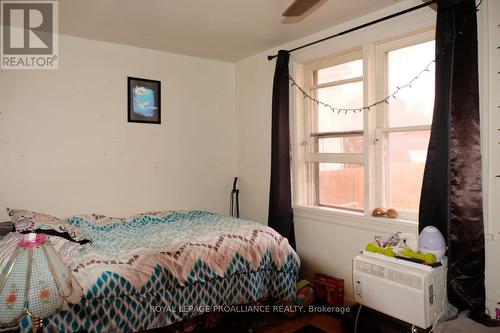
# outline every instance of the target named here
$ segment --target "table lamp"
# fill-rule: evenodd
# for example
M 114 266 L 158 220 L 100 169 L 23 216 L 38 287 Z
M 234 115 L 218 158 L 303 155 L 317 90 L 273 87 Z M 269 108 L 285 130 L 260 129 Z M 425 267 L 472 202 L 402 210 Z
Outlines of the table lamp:
M 33 332 L 37 333 L 43 331 L 43 318 L 53 315 L 62 309 L 68 297 L 73 294 L 74 281 L 71 273 L 59 253 L 56 252 L 45 234 L 18 234 L 18 242 L 0 275 L 0 328 L 17 326 L 22 318 L 27 315 L 32 318 Z

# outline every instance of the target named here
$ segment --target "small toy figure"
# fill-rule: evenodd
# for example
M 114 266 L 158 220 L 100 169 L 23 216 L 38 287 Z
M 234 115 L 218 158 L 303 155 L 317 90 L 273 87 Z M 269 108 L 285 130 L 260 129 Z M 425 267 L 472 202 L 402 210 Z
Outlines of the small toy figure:
M 396 209 L 392 208 L 387 209 L 387 211 L 382 208 L 376 207 L 372 212 L 372 216 L 377 217 L 383 217 L 394 218 L 398 217 L 399 213 L 398 212 Z
M 380 208 L 376 207 L 378 208 L 375 208 L 372 212 L 372 216 L 377 217 L 381 217 L 385 215 L 385 213 L 384 209 Z
M 396 232 L 398 233 L 390 234 L 392 233 L 387 233 L 380 235 L 375 236 L 374 240 L 375 240 L 376 245 L 377 245 L 381 247 L 393 247 L 399 244 L 400 242 L 400 232 Z
M 399 215 L 397 210 L 393 208 L 389 208 L 386 212 L 386 216 L 389 218 L 395 218 L 399 216 L 397 215 Z

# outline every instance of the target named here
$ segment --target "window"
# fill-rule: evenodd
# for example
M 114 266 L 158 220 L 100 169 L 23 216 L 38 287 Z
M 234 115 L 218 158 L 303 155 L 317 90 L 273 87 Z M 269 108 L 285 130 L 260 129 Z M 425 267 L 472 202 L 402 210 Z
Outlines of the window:
M 311 102 L 310 108 L 311 114 L 311 130 L 310 134 L 311 146 L 311 154 L 309 154 L 309 160 L 316 186 L 315 190 L 316 204 L 323 206 L 339 207 L 347 209 L 361 210 L 364 206 L 364 171 L 362 163 L 363 159 L 363 114 L 348 113 L 340 116 L 325 106 Z M 349 108 L 357 107 L 363 103 L 363 62 L 360 51 L 335 59 L 331 63 L 320 64 L 318 69 L 312 69 L 309 73 L 312 79 L 308 88 L 311 95 L 324 103 Z M 342 191 L 337 191 L 340 187 Z
M 402 89 L 387 103 L 380 104 L 368 111 L 354 113 L 345 109 L 358 108 L 387 97 L 420 73 L 434 58 L 434 48 L 433 33 L 429 32 L 378 45 L 364 45 L 363 48 L 304 66 L 304 86 L 311 96 L 320 101 L 341 109 L 334 111 L 323 105 L 304 98 L 303 118 L 305 139 L 304 144 L 306 151 L 303 161 L 305 176 L 299 190 L 307 194 L 301 202 L 313 205 L 368 212 L 377 207 L 397 208 L 403 218 L 416 219 L 419 203 L 421 186 L 430 132 L 434 99 L 434 69 L 433 64 L 410 87 Z
M 385 196 L 381 204 L 386 207 L 394 207 L 403 212 L 417 213 L 419 204 L 421 188 L 433 114 L 434 92 L 434 66 L 432 71 L 421 76 L 412 87 L 402 90 L 392 102 L 385 106 L 386 119 L 382 119 L 379 129 L 382 140 L 381 144 L 385 146 L 384 173 L 380 178 L 385 180 Z M 400 86 L 406 84 L 434 58 L 434 40 L 406 47 L 393 50 L 386 52 L 386 78 L 387 94 L 394 91 Z

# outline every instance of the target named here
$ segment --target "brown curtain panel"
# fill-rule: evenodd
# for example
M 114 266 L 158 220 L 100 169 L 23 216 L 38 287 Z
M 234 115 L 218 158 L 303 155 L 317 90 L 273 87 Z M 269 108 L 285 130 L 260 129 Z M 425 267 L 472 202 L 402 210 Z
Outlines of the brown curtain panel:
M 295 249 L 295 242 L 291 193 L 290 149 L 289 110 L 289 55 L 288 51 L 280 50 L 278 54 L 273 84 L 272 109 L 272 141 L 271 164 L 270 196 L 269 201 L 268 226 L 274 229 L 282 235 L 287 238 L 291 246 Z
M 471 310 L 476 316 L 485 312 L 485 289 L 484 284 L 485 250 L 482 199 L 478 71 L 477 24 L 475 10 L 475 2 L 471 0 L 438 0 L 438 8 L 436 34 L 436 81 L 434 115 L 421 195 L 419 218 L 419 231 L 429 225 L 435 225 L 447 239 L 448 251 L 448 296 L 451 303 L 462 310 Z

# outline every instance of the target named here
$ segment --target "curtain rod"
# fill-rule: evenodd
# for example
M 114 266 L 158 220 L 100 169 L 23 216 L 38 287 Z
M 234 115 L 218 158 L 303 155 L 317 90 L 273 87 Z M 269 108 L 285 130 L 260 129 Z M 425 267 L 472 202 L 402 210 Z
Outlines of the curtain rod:
M 433 4 L 437 2 L 437 0 L 432 0 L 422 4 L 412 7 L 378 19 L 372 21 L 358 26 L 341 32 L 321 39 L 317 40 L 295 48 L 287 51 L 290 53 L 314 45 L 333 38 L 341 36 L 360 29 L 367 27 L 386 20 L 408 13 L 421 8 L 426 7 Z M 270 55 L 266 57 L 270 61 L 277 57 L 277 53 L 276 55 Z

